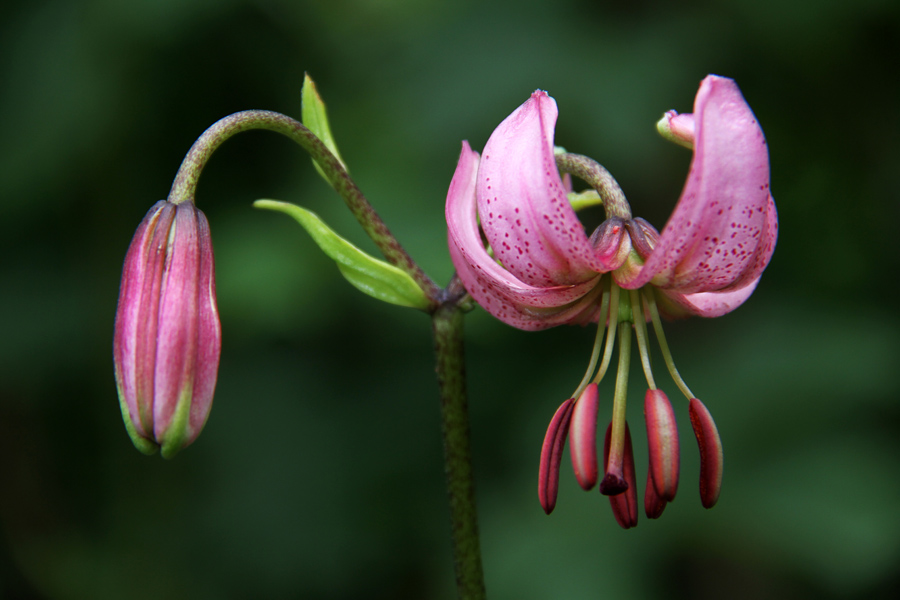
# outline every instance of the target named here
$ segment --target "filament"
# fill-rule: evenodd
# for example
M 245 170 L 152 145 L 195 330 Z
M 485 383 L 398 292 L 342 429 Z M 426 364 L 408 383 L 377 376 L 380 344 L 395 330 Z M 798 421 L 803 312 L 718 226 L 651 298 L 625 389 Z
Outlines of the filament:
M 631 300 L 633 320 L 642 367 L 650 390 L 656 390 L 656 385 L 652 373 L 650 361 L 648 339 L 644 309 L 641 300 L 641 296 L 639 290 L 629 290 Z
M 603 338 L 603 334 L 606 329 L 605 321 L 610 301 L 610 290 L 605 288 L 602 295 L 601 304 L 599 313 L 597 330 L 588 367 L 582 380 L 579 384 L 571 398 L 579 398 L 581 394 L 590 382 L 599 358 L 601 342 Z
M 613 349 L 615 342 L 618 319 L 618 314 L 619 296 L 620 288 L 613 282 L 611 282 L 610 299 L 607 328 L 608 332 L 605 345 L 603 357 L 600 368 L 593 380 L 595 383 L 599 383 L 605 375 L 610 362 Z
M 661 321 L 653 291 L 651 288 L 645 288 L 645 298 L 648 304 L 654 329 L 663 355 L 664 360 L 672 378 L 683 394 L 689 399 L 696 398 L 686 384 L 680 375 L 675 365 L 664 334 Z

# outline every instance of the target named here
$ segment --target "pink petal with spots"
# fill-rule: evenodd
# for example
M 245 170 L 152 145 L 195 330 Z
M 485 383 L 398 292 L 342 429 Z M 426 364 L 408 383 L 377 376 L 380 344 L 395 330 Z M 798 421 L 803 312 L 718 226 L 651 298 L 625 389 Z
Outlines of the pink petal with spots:
M 599 274 L 592 273 L 593 277 L 577 285 L 546 287 L 537 287 L 524 283 L 497 263 L 488 253 L 484 247 L 478 226 L 475 191 L 479 157 L 477 152 L 472 151 L 467 142 L 463 142 L 462 150 L 457 168 L 450 185 L 446 205 L 446 218 L 448 225 L 448 239 L 451 258 L 466 289 L 484 309 L 505 323 L 524 330 L 538 330 L 569 322 L 589 322 L 598 308 L 594 300 L 600 292 L 600 287 L 596 285 Z
M 681 294 L 668 290 L 659 290 L 665 298 L 661 300 L 657 295 L 660 311 L 669 318 L 678 318 L 690 316 L 698 316 L 710 318 L 718 317 L 731 312 L 744 303 L 753 293 L 759 281 L 759 278 L 737 291 L 727 292 L 703 292 L 692 294 Z
M 631 289 L 650 283 L 682 294 L 737 290 L 754 282 L 768 263 L 774 249 L 777 233 L 777 217 L 769 189 L 769 165 L 766 141 L 756 119 L 733 80 L 709 75 L 701 84 L 694 104 L 695 150 L 690 172 L 680 199 L 656 246 L 637 277 L 626 284 Z
M 605 271 L 596 259 L 583 227 L 570 205 L 556 165 L 553 149 L 553 136 L 557 113 L 556 102 L 543 91 L 537 91 L 497 127 L 485 146 L 477 178 L 478 211 L 483 229 L 498 260 L 521 281 L 533 286 L 544 287 L 578 284 L 593 278 L 597 272 Z

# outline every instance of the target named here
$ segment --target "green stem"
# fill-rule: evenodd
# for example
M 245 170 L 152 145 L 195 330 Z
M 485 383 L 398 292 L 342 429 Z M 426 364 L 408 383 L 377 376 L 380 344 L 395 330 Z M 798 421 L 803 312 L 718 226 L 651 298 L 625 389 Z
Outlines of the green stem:
M 616 216 L 626 220 L 632 219 L 632 215 L 630 207 L 621 188 L 608 170 L 592 159 L 582 155 L 560 152 L 555 155 L 557 166 L 561 172 L 575 175 L 593 187 L 598 193 L 603 204 L 607 218 Z
M 463 331 L 463 313 L 457 303 L 452 300 L 441 305 L 432 315 L 437 372 L 441 396 L 441 413 L 444 448 L 445 471 L 450 507 L 453 552 L 459 600 L 484 600 L 485 590 L 478 531 L 469 432 L 464 362 Z
M 629 293 L 631 301 L 632 311 L 634 322 L 635 335 L 637 340 L 642 366 L 649 389 L 655 390 L 656 387 L 651 368 L 649 350 L 648 335 L 646 327 L 646 319 L 640 293 L 639 290 L 630 290 Z
M 300 122 L 285 115 L 270 111 L 251 110 L 235 113 L 219 120 L 204 132 L 187 153 L 176 176 L 168 198 L 174 204 L 193 200 L 200 174 L 214 151 L 235 134 L 252 129 L 264 129 L 283 134 L 299 144 L 319 165 L 365 231 L 389 262 L 409 274 L 436 306 L 440 290 L 403 248 L 351 178 L 341 163 L 313 133 Z

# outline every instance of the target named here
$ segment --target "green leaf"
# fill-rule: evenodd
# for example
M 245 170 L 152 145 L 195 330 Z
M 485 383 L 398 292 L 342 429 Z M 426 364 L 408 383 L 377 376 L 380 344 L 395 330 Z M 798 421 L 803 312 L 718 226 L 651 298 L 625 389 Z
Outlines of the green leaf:
M 262 199 L 254 202 L 254 207 L 278 211 L 290 216 L 303 226 L 323 252 L 337 263 L 338 268 L 347 280 L 359 290 L 377 299 L 393 304 L 426 310 L 430 304 L 423 291 L 407 273 L 384 261 L 374 258 L 340 236 L 324 223 L 316 214 L 297 205 L 273 200 Z
M 602 206 L 603 203 L 597 191 L 593 189 L 589 189 L 578 193 L 572 192 L 568 193 L 568 198 L 572 207 L 576 212 L 583 209 L 594 206 Z
M 311 132 L 317 136 L 338 160 L 346 171 L 347 167 L 340 155 L 333 137 L 331 131 L 327 116 L 325 105 L 318 93 L 314 83 L 307 73 L 305 74 L 301 97 L 301 116 L 302 122 Z M 313 159 L 314 166 L 321 176 L 331 185 L 330 181 L 318 163 Z

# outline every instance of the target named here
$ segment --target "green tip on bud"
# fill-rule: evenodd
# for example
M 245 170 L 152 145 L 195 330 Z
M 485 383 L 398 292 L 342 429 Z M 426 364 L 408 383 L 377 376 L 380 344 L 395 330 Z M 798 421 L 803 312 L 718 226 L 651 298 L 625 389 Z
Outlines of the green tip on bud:
M 693 114 L 678 114 L 676 111 L 672 110 L 665 113 L 663 117 L 657 122 L 657 129 L 661 136 L 666 139 L 691 150 L 694 148 L 694 140 L 695 124 Z

